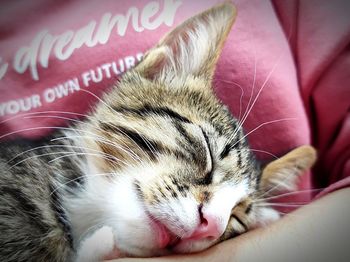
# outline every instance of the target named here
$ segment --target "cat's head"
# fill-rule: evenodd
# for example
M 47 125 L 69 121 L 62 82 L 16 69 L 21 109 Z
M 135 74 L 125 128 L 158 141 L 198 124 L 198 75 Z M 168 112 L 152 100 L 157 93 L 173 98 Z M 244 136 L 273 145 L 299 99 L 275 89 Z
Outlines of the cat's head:
M 315 151 L 307 146 L 295 150 L 264 168 L 260 167 L 249 147 L 240 124 L 216 97 L 212 88 L 212 80 L 215 68 L 221 49 L 234 21 L 235 9 L 233 5 L 226 3 L 217 6 L 186 21 L 164 37 L 159 44 L 148 52 L 141 63 L 133 70 L 125 74 L 115 90 L 105 96 L 104 103 L 100 103 L 85 128 L 95 134 L 85 140 L 90 149 L 100 152 L 98 156 L 89 156 L 91 178 L 88 183 L 91 190 L 99 196 L 98 214 L 106 224 L 113 228 L 117 246 L 121 252 L 136 256 L 148 256 L 166 254 L 165 250 L 180 253 L 200 251 L 216 243 L 276 218 L 278 214 L 269 209 L 258 207 L 253 200 L 270 190 L 272 192 L 275 185 L 290 187 L 295 186 L 295 178 L 309 168 L 315 159 Z M 94 176 L 94 173 L 104 173 L 104 176 Z

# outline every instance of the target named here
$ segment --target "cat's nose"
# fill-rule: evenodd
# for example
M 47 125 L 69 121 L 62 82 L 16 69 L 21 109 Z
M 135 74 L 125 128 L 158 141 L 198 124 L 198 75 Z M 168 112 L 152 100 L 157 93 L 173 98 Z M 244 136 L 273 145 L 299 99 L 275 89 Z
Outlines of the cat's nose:
M 195 230 L 189 238 L 194 240 L 198 240 L 202 239 L 207 238 L 217 239 L 221 235 L 221 231 L 216 218 L 209 216 L 204 217 L 204 215 L 200 224 Z
M 189 239 L 196 240 L 204 239 L 205 238 L 209 238 L 216 239 L 221 236 L 221 230 L 217 218 L 207 214 L 203 214 L 201 208 L 199 209 L 201 222 L 200 223 L 193 233 L 189 237 Z

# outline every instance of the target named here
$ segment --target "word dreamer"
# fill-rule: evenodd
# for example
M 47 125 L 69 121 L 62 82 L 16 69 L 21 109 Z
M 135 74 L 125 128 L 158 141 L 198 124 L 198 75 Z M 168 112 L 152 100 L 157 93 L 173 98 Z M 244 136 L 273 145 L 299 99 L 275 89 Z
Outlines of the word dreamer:
M 99 44 L 106 44 L 114 30 L 120 36 L 124 36 L 129 25 L 135 32 L 141 32 L 145 30 L 153 30 L 164 24 L 168 26 L 172 26 L 174 21 L 175 14 L 178 8 L 181 4 L 181 1 L 175 0 L 165 0 L 162 6 L 156 1 L 152 1 L 148 3 L 140 10 L 136 7 L 130 7 L 126 13 L 113 15 L 110 13 L 105 13 L 101 18 L 99 22 L 92 20 L 86 25 L 74 31 L 70 30 L 58 35 L 53 35 L 47 30 L 43 30 L 39 32 L 28 46 L 23 46 L 15 53 L 12 66 L 15 72 L 22 74 L 28 70 L 30 71 L 32 79 L 39 80 L 38 68 L 39 64 L 43 68 L 48 68 L 50 59 L 54 57 L 59 60 L 64 61 L 70 58 L 75 51 L 83 46 L 91 48 Z M 2 60 L 0 55 L 0 79 L 4 76 L 10 67 L 8 63 Z

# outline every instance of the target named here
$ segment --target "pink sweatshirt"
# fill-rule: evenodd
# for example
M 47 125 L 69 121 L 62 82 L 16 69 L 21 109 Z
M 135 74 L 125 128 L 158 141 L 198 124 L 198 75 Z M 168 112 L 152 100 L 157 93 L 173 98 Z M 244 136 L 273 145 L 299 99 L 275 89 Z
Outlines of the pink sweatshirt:
M 334 190 L 350 185 L 350 18 L 350 1 L 311 0 L 305 1 L 288 1 L 234 0 L 239 14 L 229 36 L 218 64 L 214 82 L 217 94 L 229 107 L 234 115 L 242 120 L 252 148 L 262 162 L 269 161 L 300 145 L 311 144 L 318 148 L 319 160 L 312 172 L 304 175 L 300 183 L 300 190 L 308 190 L 293 196 L 293 201 L 306 201 Z M 158 42 L 161 36 L 187 18 L 219 2 L 215 0 L 197 1 L 162 0 L 156 1 L 86 1 L 82 0 L 62 1 L 37 0 L 1 3 L 0 14 L 0 139 L 6 139 L 13 135 L 31 138 L 45 135 L 55 127 L 67 124 L 66 118 L 80 117 L 87 112 L 97 100 L 92 93 L 98 96 L 124 72 L 135 65 L 141 58 L 144 52 Z

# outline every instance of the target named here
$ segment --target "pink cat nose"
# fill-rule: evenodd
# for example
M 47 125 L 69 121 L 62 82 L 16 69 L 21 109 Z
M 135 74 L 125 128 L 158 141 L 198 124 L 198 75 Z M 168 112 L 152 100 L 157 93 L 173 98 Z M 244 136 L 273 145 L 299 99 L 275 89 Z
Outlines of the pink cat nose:
M 206 238 L 211 238 L 216 239 L 221 236 L 221 231 L 216 218 L 208 215 L 206 216 L 201 216 L 201 223 L 192 234 L 192 235 L 188 238 L 194 240 L 198 240 Z

